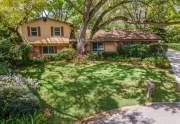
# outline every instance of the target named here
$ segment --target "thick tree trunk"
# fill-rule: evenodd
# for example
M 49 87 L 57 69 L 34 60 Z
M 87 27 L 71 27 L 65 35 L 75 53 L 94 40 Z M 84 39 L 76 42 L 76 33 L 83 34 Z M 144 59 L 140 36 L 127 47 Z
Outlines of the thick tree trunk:
M 86 35 L 86 31 L 88 26 L 88 22 L 87 21 L 83 21 L 82 26 L 81 24 L 80 35 L 78 44 L 78 48 L 79 54 L 84 55 L 85 49 L 85 45 Z

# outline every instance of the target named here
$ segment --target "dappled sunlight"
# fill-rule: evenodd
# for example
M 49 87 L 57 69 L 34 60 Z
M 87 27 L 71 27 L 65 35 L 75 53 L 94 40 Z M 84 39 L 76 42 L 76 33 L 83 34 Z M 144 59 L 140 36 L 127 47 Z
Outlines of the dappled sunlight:
M 174 76 L 165 71 L 161 71 L 154 69 L 148 69 L 141 67 L 131 67 L 126 65 L 114 64 L 106 64 L 101 62 L 99 63 L 81 66 L 76 66 L 72 64 L 52 64 L 40 65 L 31 69 L 33 70 L 21 71 L 24 75 L 39 79 L 41 82 L 40 94 L 41 98 L 52 110 L 59 116 L 64 117 L 68 117 L 70 120 L 77 117 L 78 119 L 99 112 L 113 109 L 124 106 L 142 103 L 146 102 L 145 101 L 145 97 L 147 92 L 146 87 L 147 80 L 152 79 L 156 85 L 156 89 L 152 99 L 154 101 L 178 101 L 178 94 L 176 94 L 173 88 L 175 83 Z

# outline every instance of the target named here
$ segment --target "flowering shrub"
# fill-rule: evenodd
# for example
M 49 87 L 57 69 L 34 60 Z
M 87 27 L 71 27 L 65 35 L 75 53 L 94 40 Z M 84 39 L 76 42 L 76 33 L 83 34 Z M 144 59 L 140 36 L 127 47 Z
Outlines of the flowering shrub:
M 37 96 L 34 94 L 36 94 L 39 87 L 39 82 L 30 78 L 24 78 L 20 75 L 1 75 L 0 78 L 0 112 L 1 110 L 0 116 L 4 116 L 16 114 L 22 114 L 36 111 L 39 107 L 39 100 Z

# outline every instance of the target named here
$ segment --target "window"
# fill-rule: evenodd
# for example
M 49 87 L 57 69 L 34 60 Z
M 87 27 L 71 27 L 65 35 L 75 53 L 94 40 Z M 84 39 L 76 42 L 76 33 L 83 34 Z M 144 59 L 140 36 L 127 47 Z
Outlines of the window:
M 60 36 L 60 27 L 54 27 L 54 36 Z
M 38 36 L 38 28 L 36 27 L 31 27 L 31 36 Z
M 56 53 L 56 47 L 54 46 L 44 46 L 43 49 L 43 54 L 51 54 Z
M 104 51 L 104 44 L 100 42 L 96 42 L 92 44 L 92 50 L 95 51 Z

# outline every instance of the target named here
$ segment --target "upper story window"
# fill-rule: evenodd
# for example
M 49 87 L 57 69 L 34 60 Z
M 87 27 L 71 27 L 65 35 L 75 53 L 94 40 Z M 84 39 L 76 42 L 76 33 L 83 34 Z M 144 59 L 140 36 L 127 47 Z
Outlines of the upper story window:
M 60 27 L 54 27 L 54 36 L 60 36 L 61 32 L 60 31 Z
M 41 27 L 27 27 L 28 32 L 28 36 L 35 36 L 36 37 L 41 35 L 40 28 Z
M 38 28 L 36 27 L 31 27 L 31 36 L 38 36 Z
M 51 36 L 64 36 L 64 28 L 62 27 L 51 27 Z

